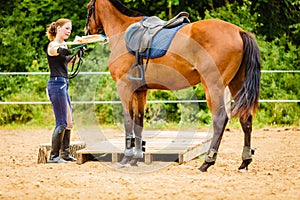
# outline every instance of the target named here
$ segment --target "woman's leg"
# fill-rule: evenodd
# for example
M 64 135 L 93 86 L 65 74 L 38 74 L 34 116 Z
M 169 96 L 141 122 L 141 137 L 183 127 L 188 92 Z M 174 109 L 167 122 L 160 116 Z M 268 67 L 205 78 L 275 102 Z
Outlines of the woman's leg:
M 71 101 L 68 91 L 68 87 L 67 89 L 67 94 L 68 108 L 68 112 L 67 127 L 65 131 L 65 132 L 62 143 L 61 152 L 61 156 L 64 160 L 69 161 L 76 161 L 76 157 L 75 159 L 70 153 L 70 146 L 71 134 L 71 130 L 73 126 L 72 110 Z
M 59 152 L 61 148 L 63 139 L 65 132 L 65 128 L 67 127 L 68 105 L 67 96 L 67 92 L 66 87 L 67 89 L 67 82 L 51 81 L 48 84 L 47 88 L 50 100 L 52 104 L 53 109 L 56 121 L 56 126 L 52 135 L 52 145 L 49 162 L 52 163 L 58 163 L 67 162 L 63 159 L 59 157 Z
M 64 137 L 63 138 L 62 147 L 61 156 L 64 160 L 69 161 L 76 161 L 77 159 L 73 157 L 70 153 L 70 144 L 71 134 L 71 130 L 73 126 L 72 111 L 71 103 L 69 95 L 67 95 L 68 97 L 68 114 L 67 127 L 65 131 Z

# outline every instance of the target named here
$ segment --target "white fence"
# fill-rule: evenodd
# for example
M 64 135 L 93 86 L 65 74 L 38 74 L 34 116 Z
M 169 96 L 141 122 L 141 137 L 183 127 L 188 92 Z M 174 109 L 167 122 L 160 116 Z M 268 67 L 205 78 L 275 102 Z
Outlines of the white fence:
M 204 103 L 207 101 L 205 100 L 150 100 L 146 102 L 150 104 L 157 103 Z M 0 75 L 49 75 L 49 72 L 0 72 Z M 121 104 L 121 101 L 72 101 L 72 104 Z M 41 102 L 36 101 L 32 102 L 26 102 L 0 102 L 0 105 L 4 105 L 25 104 L 52 104 L 48 101 L 39 101 Z M 279 99 L 277 100 L 259 100 L 259 102 L 276 103 L 300 103 L 300 100 L 287 100 Z M 261 70 L 262 73 L 300 73 L 300 70 Z M 107 72 L 80 72 L 80 74 L 91 75 L 108 75 L 111 73 Z

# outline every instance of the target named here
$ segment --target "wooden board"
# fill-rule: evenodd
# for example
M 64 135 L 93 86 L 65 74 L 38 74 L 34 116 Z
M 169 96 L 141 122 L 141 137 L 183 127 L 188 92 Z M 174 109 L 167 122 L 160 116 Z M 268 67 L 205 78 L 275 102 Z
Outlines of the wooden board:
M 86 44 L 90 43 L 101 42 L 108 41 L 108 38 L 100 34 L 101 35 L 93 35 L 83 36 L 79 37 L 81 36 L 76 36 L 74 40 L 75 41 L 67 42 L 65 43 L 68 45 L 75 45 Z
M 144 157 L 141 161 L 149 164 L 153 161 L 165 161 L 183 163 L 191 160 L 202 154 L 206 153 L 211 140 L 211 135 L 207 133 L 203 132 L 188 132 L 166 131 L 161 131 L 157 132 L 153 131 L 144 131 L 143 136 L 143 140 L 146 141 Z M 124 135 L 117 135 L 104 141 L 100 141 L 92 146 L 83 149 L 76 152 L 77 162 L 78 164 L 82 164 L 87 161 L 92 160 L 106 161 L 113 162 L 118 162 L 122 160 L 125 144 Z
M 51 143 L 43 143 L 45 144 L 40 144 L 38 150 L 37 163 L 39 164 L 43 163 L 47 163 L 48 161 L 49 152 L 51 149 Z M 74 157 L 76 157 L 76 151 L 83 149 L 86 147 L 85 143 L 80 141 L 71 141 L 70 144 L 70 154 Z

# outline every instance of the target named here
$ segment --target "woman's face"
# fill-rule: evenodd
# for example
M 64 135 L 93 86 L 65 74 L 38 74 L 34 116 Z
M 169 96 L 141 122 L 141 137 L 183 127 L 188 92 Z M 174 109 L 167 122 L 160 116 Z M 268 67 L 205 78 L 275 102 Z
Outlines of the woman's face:
M 72 26 L 71 22 L 68 22 L 66 23 L 62 26 L 60 27 L 59 25 L 58 30 L 58 34 L 57 36 L 64 40 L 68 39 L 70 35 L 72 30 Z

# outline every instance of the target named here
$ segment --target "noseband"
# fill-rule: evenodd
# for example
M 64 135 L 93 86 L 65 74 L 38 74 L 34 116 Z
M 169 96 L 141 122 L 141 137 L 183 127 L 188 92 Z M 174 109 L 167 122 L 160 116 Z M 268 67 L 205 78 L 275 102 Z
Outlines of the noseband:
M 98 25 L 95 18 L 95 6 L 96 0 L 92 0 L 92 2 L 90 6 L 88 11 L 86 23 L 85 28 L 87 31 L 86 35 L 90 35 L 91 34 L 89 29 L 88 27 L 90 20 L 91 16 L 93 15 L 94 22 L 97 28 L 97 32 L 98 31 L 100 32 L 102 28 L 102 26 Z

